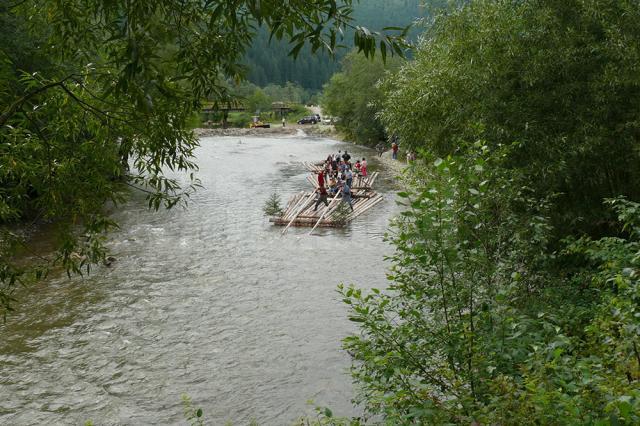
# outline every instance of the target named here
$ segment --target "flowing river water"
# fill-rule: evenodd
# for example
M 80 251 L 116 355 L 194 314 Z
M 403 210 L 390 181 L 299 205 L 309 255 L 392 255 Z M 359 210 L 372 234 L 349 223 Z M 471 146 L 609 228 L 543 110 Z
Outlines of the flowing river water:
M 332 408 L 336 414 L 355 415 L 351 402 L 353 389 L 348 372 L 350 357 L 340 349 L 340 340 L 356 330 L 347 318 L 347 311 L 335 290 L 340 281 L 364 287 L 385 287 L 387 266 L 383 259 L 392 249 L 382 240 L 390 217 L 397 211 L 393 193 L 393 172 L 383 171 L 375 187 L 386 199 L 344 229 L 324 229 L 309 237 L 309 228 L 292 228 L 284 235 L 263 216 L 262 205 L 275 189 L 285 203 L 289 196 L 309 187 L 301 161 L 317 161 L 345 147 L 359 157 L 366 156 L 372 170 L 376 168 L 375 152 L 331 140 L 299 136 L 275 138 L 218 137 L 202 139 L 197 155 L 203 187 L 193 196 L 189 207 L 150 213 L 140 194 L 113 213 L 121 228 L 109 236 L 109 247 L 116 260 L 111 267 L 101 266 L 86 277 L 70 279 L 62 273 L 19 293 L 19 308 L 0 329 L 0 424 L 23 425 L 81 424 L 90 419 L 96 424 L 186 424 L 180 395 L 189 394 L 195 407 L 202 407 L 207 424 L 248 424 L 253 418 L 261 425 L 286 425 L 312 410 L 307 401 Z

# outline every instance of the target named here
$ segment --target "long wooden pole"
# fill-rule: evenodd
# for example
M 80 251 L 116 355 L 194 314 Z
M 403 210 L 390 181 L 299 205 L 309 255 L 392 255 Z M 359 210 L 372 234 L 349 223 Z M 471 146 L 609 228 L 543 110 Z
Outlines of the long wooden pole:
M 312 192 L 309 197 L 307 197 L 305 201 L 300 208 L 292 218 L 288 224 L 282 232 L 282 236 L 283 235 L 295 220 L 298 215 L 307 207 L 307 203 L 314 197 L 315 193 L 316 192 Z
M 356 215 L 362 210 L 366 208 L 380 196 L 378 195 L 375 196 L 371 198 L 362 200 L 362 202 L 357 203 L 355 207 L 354 208 L 354 212 L 350 215 L 352 216 Z
M 298 208 L 300 204 L 304 198 L 304 191 L 302 191 L 296 196 L 296 200 L 293 205 L 283 217 L 284 220 L 289 219 Z
M 307 181 L 313 186 L 317 189 L 318 187 L 319 189 L 319 184 L 317 179 L 315 179 L 311 176 L 307 176 Z
M 349 220 L 351 220 L 358 216 L 362 214 L 378 203 L 383 199 L 382 195 L 378 194 L 378 195 L 370 199 L 363 203 L 354 210 L 349 216 Z
M 372 188 L 373 188 L 373 184 L 378 176 L 379 174 L 379 172 L 374 172 L 371 177 L 371 178 L 368 183 L 369 187 Z
M 367 177 L 362 179 L 361 187 L 362 186 L 365 188 L 372 189 L 372 185 L 378 172 L 374 172 L 370 174 Z
M 303 191 L 302 190 L 300 198 L 293 209 L 287 217 L 286 219 L 288 220 L 297 216 L 301 213 L 302 210 L 306 205 L 309 199 L 309 198 L 313 197 L 314 193 L 312 192 L 309 196 L 305 196 Z
M 337 191 L 336 194 L 318 220 L 312 229 L 309 233 L 310 236 L 331 208 L 332 205 L 337 198 L 341 191 Z

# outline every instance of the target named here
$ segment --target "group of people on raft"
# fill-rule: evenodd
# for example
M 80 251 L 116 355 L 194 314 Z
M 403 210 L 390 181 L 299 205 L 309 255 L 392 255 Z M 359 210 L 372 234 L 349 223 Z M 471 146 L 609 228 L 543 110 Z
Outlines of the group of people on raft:
M 356 161 L 353 165 L 351 161 L 351 156 L 345 149 L 345 152 L 340 151 L 336 154 L 329 154 L 324 163 L 324 167 L 317 173 L 318 185 L 317 193 L 318 197 L 315 204 L 314 211 L 316 211 L 320 203 L 324 203 L 327 208 L 329 204 L 328 199 L 329 195 L 334 196 L 339 193 L 341 196 L 341 202 L 346 202 L 353 212 L 352 193 L 352 188 L 354 177 L 367 177 L 367 162 L 365 158 Z

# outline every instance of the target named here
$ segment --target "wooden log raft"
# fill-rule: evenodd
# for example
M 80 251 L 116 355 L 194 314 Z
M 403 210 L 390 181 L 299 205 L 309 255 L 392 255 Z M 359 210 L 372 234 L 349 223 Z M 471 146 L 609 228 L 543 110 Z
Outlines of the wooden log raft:
M 317 210 L 315 209 L 318 195 L 317 191 L 318 187 L 317 173 L 322 170 L 322 164 L 303 163 L 307 169 L 314 174 L 307 176 L 307 180 L 315 190 L 308 192 L 302 191 L 291 197 L 281 216 L 269 218 L 271 223 L 284 226 L 283 235 L 290 226 L 305 226 L 312 227 L 311 233 L 318 227 L 341 227 L 355 218 L 369 210 L 383 200 L 383 196 L 373 191 L 373 185 L 379 174 L 375 171 L 366 177 L 354 177 L 352 192 L 352 201 L 353 211 L 347 216 L 346 220 L 336 221 L 335 212 L 342 201 L 340 193 L 330 196 L 330 202 L 328 206 L 323 203 L 318 204 Z

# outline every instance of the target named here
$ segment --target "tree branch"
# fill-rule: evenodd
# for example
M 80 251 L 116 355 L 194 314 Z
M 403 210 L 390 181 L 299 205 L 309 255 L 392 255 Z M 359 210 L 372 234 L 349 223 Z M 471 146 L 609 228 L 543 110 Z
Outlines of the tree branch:
M 64 82 L 69 79 L 73 77 L 73 75 L 69 75 L 62 80 L 47 84 L 31 92 L 26 94 L 17 100 L 7 107 L 0 117 L 0 127 L 4 125 L 26 101 L 35 96 L 51 88 L 58 86 L 63 86 Z

